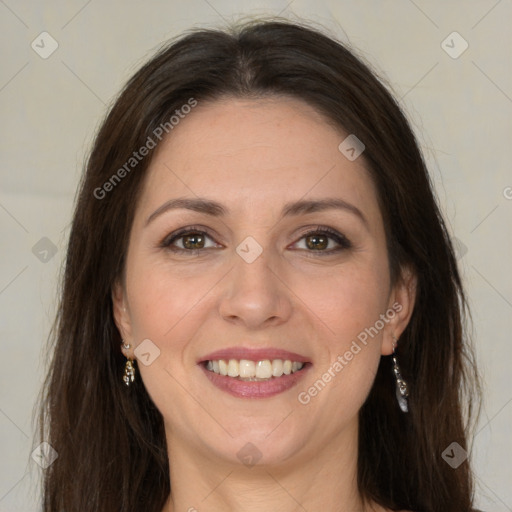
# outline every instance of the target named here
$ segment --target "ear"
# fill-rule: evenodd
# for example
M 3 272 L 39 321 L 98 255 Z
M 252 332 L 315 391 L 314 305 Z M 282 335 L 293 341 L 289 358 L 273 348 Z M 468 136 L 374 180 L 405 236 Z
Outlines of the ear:
M 127 344 L 133 345 L 132 340 L 132 328 L 129 309 L 124 288 L 121 282 L 116 281 L 112 289 L 113 314 L 115 323 L 123 340 Z M 123 348 L 123 352 L 127 351 Z
M 388 304 L 388 308 L 386 315 L 389 319 L 384 329 L 381 353 L 384 355 L 390 355 L 393 351 L 394 337 L 398 340 L 410 321 L 414 308 L 416 298 L 417 284 L 417 276 L 411 267 L 406 267 L 402 269 L 401 274 L 391 291 Z

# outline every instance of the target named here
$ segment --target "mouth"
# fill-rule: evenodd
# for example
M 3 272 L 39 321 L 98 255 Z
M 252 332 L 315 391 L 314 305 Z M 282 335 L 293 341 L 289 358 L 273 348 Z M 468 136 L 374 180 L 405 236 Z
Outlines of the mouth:
M 224 358 L 217 360 L 209 360 L 203 363 L 208 371 L 221 375 L 247 382 L 259 382 L 282 377 L 284 375 L 291 375 L 301 370 L 306 363 L 295 361 L 288 359 L 277 359 L 271 360 L 267 359 L 256 361 L 245 359 L 238 360 L 234 359 L 225 360 Z
M 286 351 L 274 349 L 270 350 L 266 349 L 251 350 L 242 348 L 237 348 L 214 352 L 198 362 L 204 373 L 210 382 L 221 390 L 239 398 L 265 398 L 273 396 L 288 390 L 297 384 L 304 376 L 312 365 L 304 356 Z

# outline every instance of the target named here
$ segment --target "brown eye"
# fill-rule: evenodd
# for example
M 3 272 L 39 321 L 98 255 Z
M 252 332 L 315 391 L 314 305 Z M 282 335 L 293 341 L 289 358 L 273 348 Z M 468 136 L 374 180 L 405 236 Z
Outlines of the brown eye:
M 204 248 L 205 244 L 205 238 L 203 234 L 199 233 L 190 233 L 192 234 L 187 234 L 181 237 L 183 241 L 183 247 L 186 249 L 199 249 Z
M 185 254 L 205 253 L 210 249 L 223 247 L 215 242 L 211 235 L 200 229 L 188 227 L 180 230 L 170 235 L 160 242 L 159 246 L 173 252 Z
M 313 231 L 308 232 L 303 235 L 299 241 L 294 244 L 297 249 L 305 250 L 310 253 L 316 252 L 319 255 L 324 255 L 333 254 L 351 248 L 352 246 L 351 242 L 342 234 L 328 227 L 319 226 L 318 228 Z
M 329 239 L 330 238 L 323 234 L 313 234 L 305 237 L 307 248 L 314 250 L 322 250 L 328 248 Z

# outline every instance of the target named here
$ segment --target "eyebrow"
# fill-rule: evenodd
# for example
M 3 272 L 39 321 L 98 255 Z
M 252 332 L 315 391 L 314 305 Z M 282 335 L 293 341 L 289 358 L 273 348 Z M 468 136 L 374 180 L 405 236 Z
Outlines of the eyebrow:
M 361 220 L 366 227 L 368 227 L 368 221 L 359 208 L 339 198 L 325 198 L 314 200 L 301 200 L 294 202 L 286 203 L 283 208 L 281 218 L 324 211 L 334 209 L 343 210 L 353 214 Z M 204 198 L 176 198 L 168 201 L 155 210 L 148 218 L 145 224 L 146 226 L 157 217 L 168 211 L 176 209 L 185 209 L 217 217 L 222 217 L 229 214 L 230 210 L 218 202 Z

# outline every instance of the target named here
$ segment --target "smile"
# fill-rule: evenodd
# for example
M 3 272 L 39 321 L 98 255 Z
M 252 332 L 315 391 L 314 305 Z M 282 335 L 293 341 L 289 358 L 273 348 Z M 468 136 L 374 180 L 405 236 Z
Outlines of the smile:
M 257 348 L 240 346 L 232 346 L 223 348 L 202 356 L 197 361 L 198 365 L 210 383 L 220 390 L 237 398 L 268 398 L 284 392 L 295 386 L 299 380 L 304 379 L 312 366 L 311 359 L 306 355 L 274 347 L 261 347 Z
M 305 363 L 286 359 L 278 359 L 270 360 L 268 359 L 256 361 L 245 359 L 238 360 L 234 359 L 225 360 L 224 358 L 217 360 L 208 360 L 206 363 L 206 369 L 217 374 L 244 381 L 266 381 L 273 378 L 278 378 L 284 375 L 289 375 L 302 369 Z

